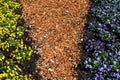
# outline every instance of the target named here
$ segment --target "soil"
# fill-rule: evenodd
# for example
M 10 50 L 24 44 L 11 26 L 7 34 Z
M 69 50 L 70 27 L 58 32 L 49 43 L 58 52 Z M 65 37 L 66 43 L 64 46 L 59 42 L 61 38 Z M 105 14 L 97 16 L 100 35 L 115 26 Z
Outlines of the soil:
M 42 78 L 44 80 L 48 80 L 46 79 L 53 80 L 76 80 L 78 76 L 77 71 L 75 71 L 75 69 L 77 66 L 81 58 L 79 51 L 81 48 L 82 47 L 77 45 L 83 41 L 83 35 L 84 31 L 83 29 L 85 24 L 86 18 L 86 14 L 88 13 L 89 5 L 89 0 L 20 0 L 21 6 L 22 4 L 22 9 L 23 15 L 22 15 L 24 19 L 32 29 L 31 35 L 30 35 L 33 39 L 37 41 L 37 43 L 35 43 L 37 50 L 36 54 L 38 54 L 41 56 L 34 65 L 36 65 L 36 70 Z

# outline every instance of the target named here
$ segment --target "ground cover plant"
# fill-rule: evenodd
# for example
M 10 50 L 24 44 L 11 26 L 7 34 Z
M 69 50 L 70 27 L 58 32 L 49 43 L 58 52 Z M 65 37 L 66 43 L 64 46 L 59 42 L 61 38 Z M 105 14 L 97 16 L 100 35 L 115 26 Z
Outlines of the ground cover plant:
M 93 0 L 93 3 L 95 3 L 95 6 L 90 9 L 90 13 L 94 20 L 89 22 L 87 27 L 89 31 L 92 31 L 94 35 L 94 38 L 88 40 L 84 48 L 87 52 L 87 54 L 90 54 L 91 52 L 91 56 L 87 57 L 85 61 L 83 62 L 85 69 L 91 72 L 92 76 L 84 80 L 120 80 L 120 0 Z
M 21 15 L 15 13 L 15 10 L 19 8 L 20 8 L 20 4 L 15 1 L 17 0 L 0 0 L 0 80 L 29 80 L 27 79 L 31 80 L 30 76 L 28 75 L 22 75 L 21 72 L 22 74 L 22 69 L 18 66 L 20 63 L 25 61 L 26 60 L 30 60 L 31 55 L 33 51 L 32 51 L 31 47 L 26 45 L 23 40 L 22 37 L 24 34 L 24 30 L 22 26 L 17 25 L 17 20 L 21 18 Z

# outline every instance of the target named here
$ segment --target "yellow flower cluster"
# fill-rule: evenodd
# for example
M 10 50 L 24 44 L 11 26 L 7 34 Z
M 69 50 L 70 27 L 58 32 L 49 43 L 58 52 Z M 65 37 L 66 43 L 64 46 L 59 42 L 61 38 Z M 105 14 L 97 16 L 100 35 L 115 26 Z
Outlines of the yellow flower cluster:
M 24 75 L 24 76 L 20 74 L 23 71 L 19 68 L 18 64 L 19 64 L 24 61 L 26 60 L 30 60 L 30 58 L 32 54 L 33 51 L 32 50 L 30 46 L 28 46 L 24 43 L 22 38 L 21 38 L 24 34 L 24 30 L 22 26 L 17 25 L 17 22 L 20 18 L 21 20 L 21 15 L 15 13 L 15 10 L 20 8 L 20 4 L 15 1 L 17 0 L 0 0 L 0 80 L 15 80 L 19 79 L 20 80 L 31 80 L 32 78 L 29 79 L 28 77 L 31 77 L 28 75 Z

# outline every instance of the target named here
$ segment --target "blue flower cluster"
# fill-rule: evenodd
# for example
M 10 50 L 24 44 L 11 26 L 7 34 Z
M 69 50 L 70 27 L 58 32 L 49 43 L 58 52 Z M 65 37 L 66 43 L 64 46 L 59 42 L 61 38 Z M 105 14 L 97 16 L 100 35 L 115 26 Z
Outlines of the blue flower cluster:
M 96 38 L 88 40 L 85 46 L 85 50 L 92 53 L 92 55 L 87 58 L 83 63 L 85 68 L 91 71 L 92 75 L 90 78 L 86 79 L 87 80 L 120 80 L 120 0 L 94 0 L 94 2 L 99 5 L 94 6 L 96 7 L 91 8 L 90 12 L 92 16 L 93 18 L 94 16 L 94 21 L 89 22 L 88 29 L 94 33 Z

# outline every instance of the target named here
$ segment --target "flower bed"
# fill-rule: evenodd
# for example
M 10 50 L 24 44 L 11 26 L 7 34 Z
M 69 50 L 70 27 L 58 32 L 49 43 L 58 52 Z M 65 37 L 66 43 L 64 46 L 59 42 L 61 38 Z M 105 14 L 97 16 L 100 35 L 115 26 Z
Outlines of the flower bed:
M 88 24 L 87 29 L 93 33 L 94 34 L 94 38 L 88 40 L 84 47 L 84 49 L 88 55 L 88 56 L 84 61 L 82 66 L 88 71 L 91 73 L 89 78 L 84 79 L 87 80 L 120 80 L 120 0 L 93 0 L 93 3 L 95 3 L 94 7 L 91 8 L 90 13 L 93 19 Z M 21 15 L 20 14 L 16 14 L 15 11 L 16 10 L 20 8 L 20 4 L 15 1 L 17 0 L 0 0 L 0 80 L 24 80 L 32 80 L 32 78 L 28 75 L 23 75 L 22 70 L 19 65 L 27 60 L 30 60 L 32 52 L 33 52 L 31 48 L 31 47 L 24 43 L 23 37 L 24 33 L 24 28 L 17 23 L 18 20 L 21 19 Z
M 91 74 L 93 75 L 86 79 L 89 80 L 120 80 L 120 0 L 96 0 L 92 1 L 96 4 L 95 6 L 91 8 L 90 13 L 93 18 L 94 18 L 94 21 L 91 21 L 87 24 L 89 24 L 87 28 L 95 34 L 94 38 L 87 41 L 86 46 L 85 44 L 84 49 L 88 52 L 86 53 L 91 53 L 91 56 L 87 57 L 85 61 L 83 62 L 85 69 L 91 72 Z
M 27 77 L 31 77 L 27 75 L 23 75 L 19 74 L 22 73 L 22 69 L 18 66 L 20 63 L 25 61 L 26 60 L 30 60 L 31 55 L 33 51 L 32 51 L 31 47 L 26 45 L 23 40 L 22 37 L 24 34 L 24 29 L 23 27 L 18 25 L 17 23 L 18 19 L 21 19 L 21 15 L 15 13 L 15 10 L 19 8 L 20 8 L 20 4 L 15 1 L 17 0 L 0 0 L 0 80 L 19 80 L 17 79 L 22 80 L 27 79 L 31 80 L 32 79 Z

